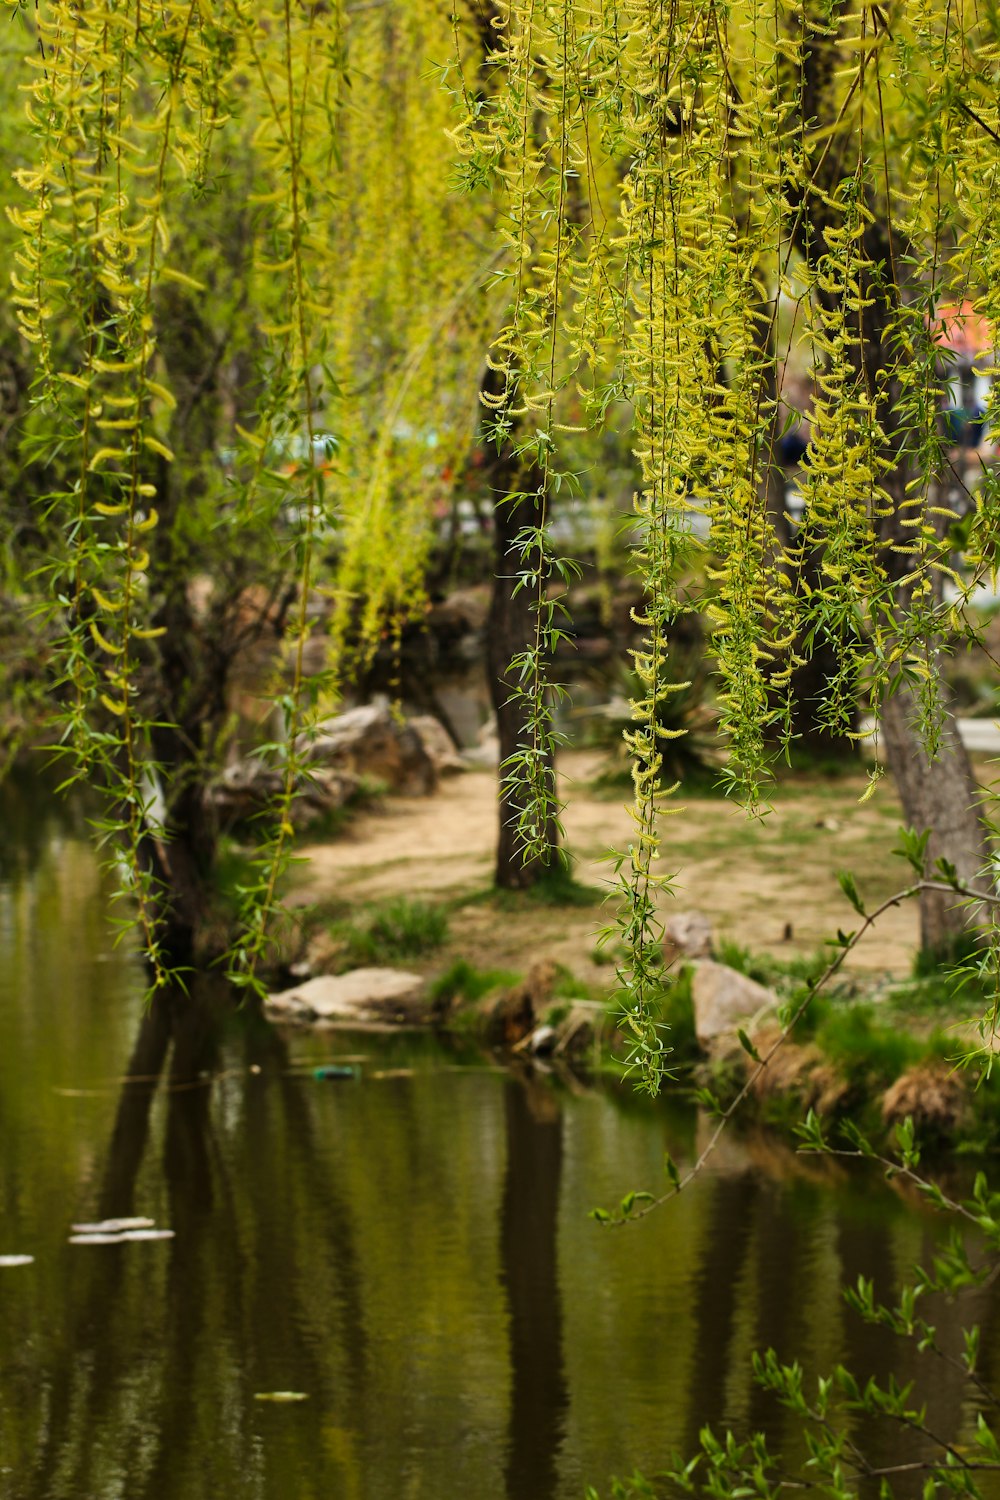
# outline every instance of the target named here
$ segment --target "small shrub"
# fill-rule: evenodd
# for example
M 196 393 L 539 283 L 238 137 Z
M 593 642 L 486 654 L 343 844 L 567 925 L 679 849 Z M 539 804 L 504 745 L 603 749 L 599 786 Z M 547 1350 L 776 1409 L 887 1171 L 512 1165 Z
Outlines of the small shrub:
M 692 1063 L 701 1056 L 696 1036 L 692 989 L 693 970 L 686 964 L 673 978 L 665 981 L 654 1001 L 659 1020 L 665 1028 L 665 1041 L 669 1051 L 666 1061 L 668 1067 Z

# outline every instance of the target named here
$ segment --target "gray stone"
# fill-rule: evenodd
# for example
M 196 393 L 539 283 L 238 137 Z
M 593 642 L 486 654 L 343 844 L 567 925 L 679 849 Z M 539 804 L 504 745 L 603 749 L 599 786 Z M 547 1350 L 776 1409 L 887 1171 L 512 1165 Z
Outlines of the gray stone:
M 264 1012 L 273 1019 L 367 1023 L 425 1020 L 427 1008 L 424 996 L 424 981 L 420 976 L 388 968 L 368 967 L 335 976 L 318 976 L 291 989 L 267 997 Z
M 777 1003 L 772 992 L 728 966 L 709 960 L 702 960 L 695 965 L 692 981 L 692 996 L 696 1036 L 700 1046 L 707 1051 L 720 1051 L 727 1043 L 736 1042 L 737 1029 L 757 1020 Z
M 231 827 L 245 822 L 274 806 L 284 791 L 284 773 L 279 769 L 267 767 L 259 758 L 248 757 L 229 766 L 209 788 L 208 799 L 224 826 Z M 290 820 L 297 829 L 305 828 L 316 819 L 345 805 L 358 791 L 360 777 L 348 771 L 314 767 L 297 775 Z
M 665 963 L 669 964 L 679 958 L 698 960 L 711 958 L 713 951 L 713 931 L 709 918 L 699 911 L 680 911 L 670 913 L 664 924 L 663 949 Z
M 326 719 L 307 735 L 301 735 L 295 747 L 311 765 L 318 765 L 357 776 L 365 775 L 384 781 L 392 791 L 410 795 L 429 795 L 437 789 L 437 772 L 434 762 L 416 728 L 395 714 L 387 703 L 381 702 L 356 707 Z
M 455 774 L 466 770 L 466 762 L 456 749 L 448 733 L 440 721 L 430 714 L 413 715 L 406 723 L 418 736 L 438 775 Z

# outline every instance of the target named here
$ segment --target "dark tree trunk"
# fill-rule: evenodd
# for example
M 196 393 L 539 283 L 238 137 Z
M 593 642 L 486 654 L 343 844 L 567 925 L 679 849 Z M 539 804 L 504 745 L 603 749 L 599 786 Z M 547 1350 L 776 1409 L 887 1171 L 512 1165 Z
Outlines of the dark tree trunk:
M 500 1260 L 509 1313 L 511 1384 L 508 1448 L 505 1466 L 505 1491 L 510 1500 L 552 1500 L 558 1489 L 558 1455 L 564 1432 L 568 1400 L 562 1348 L 563 1334 L 558 1268 L 558 1224 L 562 1155 L 562 1118 L 557 1102 L 543 1084 L 511 1079 L 504 1090 L 507 1154 L 500 1222 Z
M 530 889 L 549 866 L 539 858 L 525 862 L 516 824 L 525 803 L 518 783 L 509 776 L 510 759 L 526 744 L 529 706 L 518 694 L 518 675 L 510 670 L 513 659 L 533 643 L 536 629 L 535 594 L 531 589 L 517 589 L 517 576 L 523 567 L 514 543 L 523 529 L 538 527 L 544 518 L 543 479 L 536 465 L 526 468 L 509 436 L 492 454 L 486 465 L 486 476 L 491 492 L 494 533 L 494 562 L 491 601 L 487 625 L 487 667 L 491 699 L 496 712 L 499 746 L 499 823 L 495 883 L 502 890 Z M 482 383 L 482 392 L 495 399 L 503 390 L 501 373 L 488 368 Z M 553 813 L 545 831 L 545 842 L 554 860 L 558 841 L 558 825 Z M 543 760 L 553 808 L 556 785 L 554 758 L 549 752 Z
M 527 742 L 529 706 L 518 694 L 517 674 L 511 671 L 511 662 L 533 639 L 536 619 L 530 590 L 515 591 L 519 560 L 513 545 L 521 528 L 538 526 L 542 518 L 542 498 L 535 493 L 515 504 L 499 498 L 494 508 L 495 564 L 487 633 L 487 660 L 491 695 L 497 718 L 500 768 L 499 804 L 500 810 L 495 882 L 500 889 L 519 890 L 531 887 L 547 867 L 539 858 L 525 862 L 517 825 L 525 804 L 520 784 L 510 776 L 510 761 Z M 545 771 L 552 799 L 555 794 L 555 769 L 552 754 L 545 755 Z M 546 844 L 554 853 L 558 837 L 555 816 L 548 817 Z
M 160 947 L 168 964 L 194 967 L 217 958 L 229 941 L 214 890 L 219 828 L 208 794 L 231 716 L 229 690 L 234 663 L 268 631 L 279 632 L 292 595 L 273 555 L 273 538 L 247 535 L 240 551 L 216 544 L 211 517 L 203 514 L 208 476 L 214 463 L 223 395 L 221 370 L 226 343 L 205 325 L 195 304 L 174 288 L 164 312 L 160 352 L 168 367 L 177 405 L 171 429 L 175 463 L 160 462 L 155 476 L 159 522 L 150 535 L 150 592 L 155 601 L 154 624 L 163 630 L 143 664 L 146 700 L 151 710 L 150 749 L 161 780 L 164 839 L 150 839 L 149 862 L 157 893 Z M 194 602 L 195 587 L 209 581 L 209 598 L 199 606 Z

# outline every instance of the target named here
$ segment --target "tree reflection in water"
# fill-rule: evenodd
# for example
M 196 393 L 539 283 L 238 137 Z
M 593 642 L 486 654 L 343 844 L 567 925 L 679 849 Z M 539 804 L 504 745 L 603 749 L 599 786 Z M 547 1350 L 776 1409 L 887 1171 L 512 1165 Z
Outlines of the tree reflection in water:
M 870 1178 L 821 1170 L 750 1135 L 731 1137 L 712 1170 L 674 1206 L 620 1233 L 597 1230 L 586 1211 L 658 1180 L 665 1149 L 682 1165 L 697 1153 L 697 1118 L 674 1099 L 653 1110 L 604 1083 L 562 1095 L 542 1076 L 502 1074 L 467 1043 L 461 1057 L 425 1036 L 349 1038 L 278 1032 L 204 983 L 140 1009 L 141 975 L 125 949 L 111 950 L 105 920 L 107 890 L 74 823 L 41 810 L 20 853 L 0 867 L 0 1251 L 33 1252 L 36 1264 L 0 1276 L 0 1500 L 373 1500 L 473 1494 L 477 1500 L 576 1500 L 590 1483 L 607 1496 L 612 1473 L 663 1468 L 674 1450 L 691 1452 L 703 1422 L 765 1429 L 777 1448 L 794 1439 L 788 1417 L 754 1387 L 750 1352 L 773 1342 L 813 1373 L 838 1362 L 916 1382 L 933 1429 L 964 1442 L 975 1418 L 959 1373 L 867 1330 L 842 1302 L 842 1284 L 873 1273 L 887 1295 L 944 1227 Z M 994 1283 L 927 1310 L 943 1347 L 958 1354 L 962 1321 L 982 1322 L 984 1375 L 996 1379 L 1000 1297 Z M 88 1247 L 64 1244 L 70 1220 L 140 1213 L 176 1231 L 172 1241 Z M 361 1079 L 341 1084 L 314 1080 L 312 1065 L 365 1051 Z M 862 1434 L 886 1462 L 910 1456 L 910 1439 L 889 1428 Z M 306 1391 L 301 1405 L 256 1403 L 257 1392 Z M 107 1086 L 106 1075 L 125 1059 L 126 1081 Z
M 562 1110 L 548 1083 L 528 1077 L 507 1080 L 503 1093 L 507 1148 L 500 1226 L 502 1276 L 508 1299 L 512 1388 L 504 1475 L 508 1500 L 550 1500 L 557 1494 L 557 1462 L 568 1401 L 562 1349 L 562 1316 L 558 1269 L 558 1223 L 562 1158 Z

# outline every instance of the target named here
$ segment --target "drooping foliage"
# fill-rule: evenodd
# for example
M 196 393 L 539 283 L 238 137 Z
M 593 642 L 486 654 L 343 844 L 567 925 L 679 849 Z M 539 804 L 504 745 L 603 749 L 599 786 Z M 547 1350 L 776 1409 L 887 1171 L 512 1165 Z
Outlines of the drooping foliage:
M 159 978 L 168 964 L 159 940 L 164 877 L 150 851 L 169 864 L 177 810 L 171 799 L 180 776 L 161 721 L 183 717 L 165 698 L 165 679 L 191 678 L 191 652 L 176 649 L 192 589 L 228 599 L 234 619 L 251 605 L 282 622 L 285 656 L 274 679 L 283 724 L 271 752 L 282 773 L 272 832 L 245 893 L 245 934 L 231 966 L 234 979 L 253 979 L 288 850 L 309 725 L 334 697 L 346 653 L 367 654 L 386 625 L 419 607 L 429 524 L 447 473 L 465 455 L 475 414 L 483 302 L 478 290 L 493 251 L 481 223 L 447 194 L 449 100 L 426 81 L 427 52 L 452 47 L 451 26 L 433 5 L 366 7 L 179 3 L 100 3 L 27 9 L 7 45 L 25 80 L 27 138 L 9 215 L 17 235 L 12 282 L 22 336 L 35 352 L 30 452 L 49 479 L 40 549 L 62 679 L 63 738 L 74 776 L 102 787 L 109 802 L 104 832 L 115 849 Z M 332 650 L 313 640 L 317 588 L 332 594 Z M 184 774 L 205 778 L 219 755 L 213 739 Z
M 904 8 L 850 1 L 504 0 L 444 16 L 432 5 L 99 4 L 40 8 L 28 106 L 34 152 L 21 170 L 16 285 L 24 334 L 37 348 L 40 424 L 62 477 L 49 513 L 67 537 L 51 565 L 69 694 L 66 732 L 84 769 L 97 760 L 122 806 L 140 910 L 152 900 L 139 852 L 150 827 L 152 712 L 137 690 L 137 663 L 158 648 L 151 571 L 161 479 L 170 462 L 172 385 L 161 361 L 163 291 L 178 286 L 195 307 L 208 295 L 200 215 L 237 216 L 242 230 L 226 283 L 254 378 L 234 382 L 230 473 L 204 482 L 204 503 L 216 532 L 240 525 L 276 544 L 297 582 L 284 703 L 283 783 L 273 847 L 247 903 L 251 926 L 236 971 L 252 975 L 286 851 L 302 733 L 332 684 L 307 672 L 311 599 L 327 534 L 339 536 L 334 629 L 343 648 L 362 599 L 362 642 L 415 601 L 436 484 L 474 425 L 478 362 L 488 345 L 493 377 L 482 386 L 494 438 L 520 451 L 532 520 L 518 535 L 518 585 L 534 598 L 534 631 L 514 665 L 528 736 L 506 772 L 525 789 L 518 828 L 526 859 L 538 858 L 553 816 L 551 654 L 561 631 L 551 513 L 560 492 L 592 481 L 578 469 L 579 434 L 629 410 L 640 477 L 631 538 L 645 594 L 633 725 L 634 833 L 618 869 L 628 958 L 620 972 L 643 1077 L 655 1087 L 663 1048 L 655 1019 L 662 702 L 678 686 L 668 658 L 679 614 L 702 608 L 713 623 L 732 786 L 754 809 L 766 798 L 770 747 L 791 742 L 795 669 L 822 645 L 835 659 L 817 712 L 849 735 L 861 694 L 876 714 L 904 690 L 932 755 L 945 732 L 936 656 L 947 633 L 966 630 L 965 599 L 996 562 L 997 480 L 988 468 L 971 495 L 955 482 L 940 420 L 956 319 L 997 317 L 997 18 L 990 8 L 928 0 Z M 795 410 L 811 424 L 801 517 L 793 522 L 774 499 L 775 441 Z M 965 525 L 965 574 L 952 568 L 956 523 Z
M 876 713 L 904 689 L 925 751 L 937 755 L 945 720 L 937 657 L 946 636 L 971 631 L 964 607 L 977 582 L 996 573 L 997 475 L 987 466 L 971 494 L 954 468 L 942 426 L 956 326 L 997 315 L 993 242 L 998 184 L 997 18 L 993 11 L 929 0 L 911 7 L 848 3 L 651 3 L 647 0 L 509 0 L 498 6 L 492 64 L 504 81 L 495 96 L 472 99 L 461 138 L 471 180 L 493 177 L 505 207 L 510 311 L 493 356 L 504 377 L 496 421 L 527 423 L 524 446 L 537 446 L 548 497 L 564 482 L 558 409 L 569 399 L 587 423 L 600 423 L 614 401 L 631 403 L 642 485 L 636 498 L 635 555 L 646 593 L 631 746 L 636 794 L 633 838 L 621 861 L 622 923 L 630 954 L 621 974 L 643 1079 L 655 1089 L 662 1056 L 653 1000 L 659 982 L 657 908 L 662 697 L 674 687 L 667 664 L 679 612 L 700 607 L 713 623 L 732 786 L 754 809 L 766 795 L 771 743 L 787 749 L 793 732 L 793 672 L 823 644 L 836 662 L 816 711 L 831 728 L 853 736 L 859 697 Z M 799 520 L 773 501 L 776 440 L 796 417 L 810 423 Z M 542 536 L 531 540 L 543 630 L 552 557 Z M 955 525 L 966 525 L 965 572 L 954 570 Z M 526 685 L 545 714 L 542 685 L 526 671 Z M 982 845 L 965 831 L 976 869 Z

